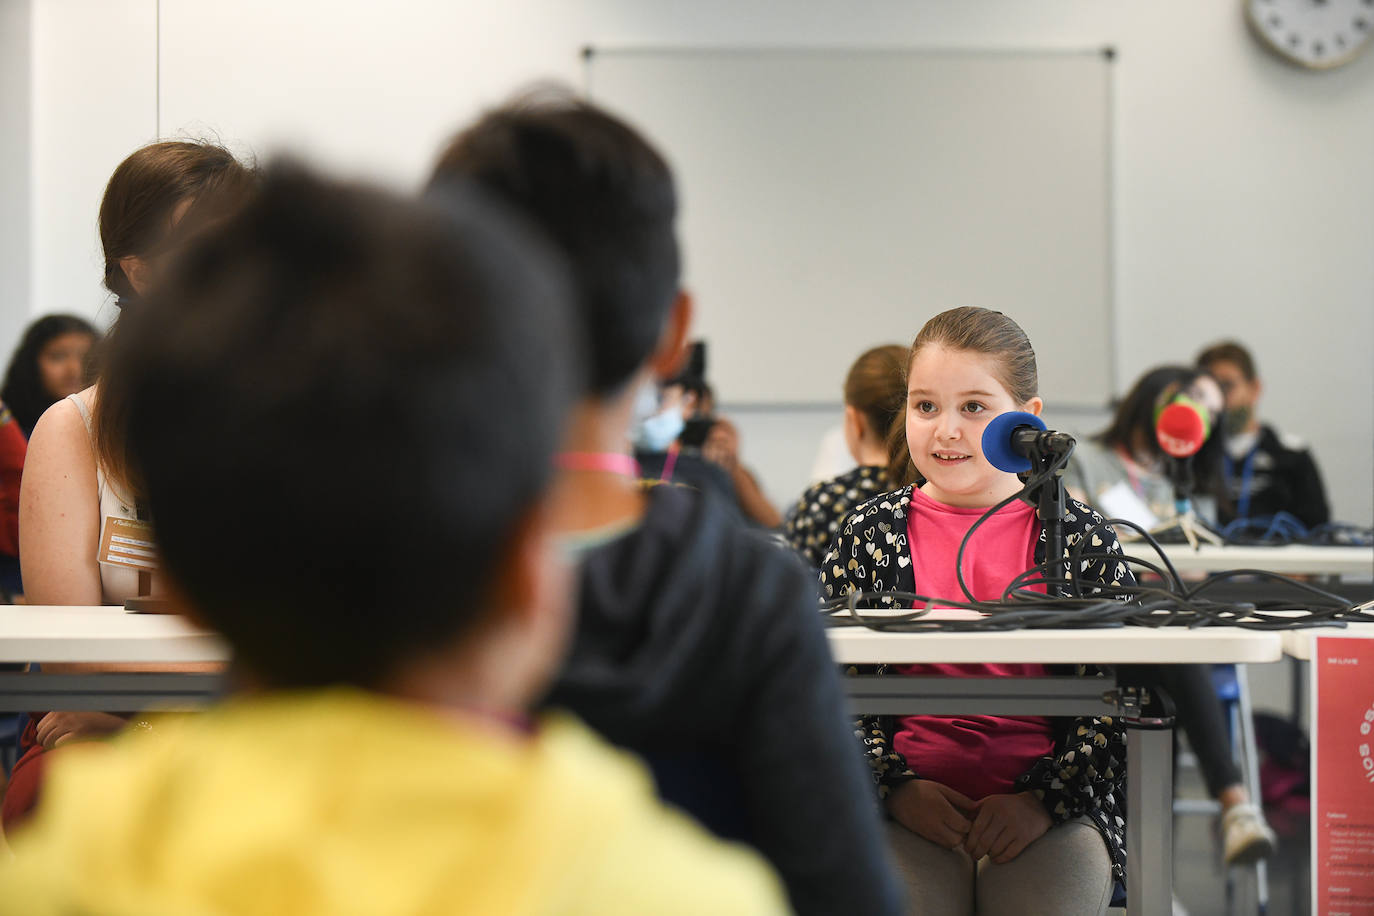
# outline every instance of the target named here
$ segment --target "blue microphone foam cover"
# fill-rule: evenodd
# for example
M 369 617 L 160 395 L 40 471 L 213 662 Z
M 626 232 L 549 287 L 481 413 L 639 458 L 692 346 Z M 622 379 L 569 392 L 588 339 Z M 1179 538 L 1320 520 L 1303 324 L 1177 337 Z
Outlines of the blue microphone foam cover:
M 1011 473 L 1021 473 L 1031 470 L 1031 459 L 1014 451 L 1012 447 L 1012 434 L 1020 427 L 1032 427 L 1043 432 L 1047 428 L 1044 422 L 1037 416 L 1028 412 L 1010 411 L 993 418 L 986 427 L 982 439 L 982 450 L 986 459 L 998 470 Z

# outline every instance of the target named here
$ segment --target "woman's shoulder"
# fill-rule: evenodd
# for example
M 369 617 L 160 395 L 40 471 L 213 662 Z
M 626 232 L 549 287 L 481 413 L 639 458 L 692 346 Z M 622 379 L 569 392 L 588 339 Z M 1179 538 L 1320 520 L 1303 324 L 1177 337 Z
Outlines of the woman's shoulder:
M 30 438 L 32 447 L 42 448 L 44 442 L 50 441 L 63 447 L 68 447 L 71 443 L 91 440 L 91 415 L 95 402 L 95 388 L 93 387 L 70 397 L 60 399 L 45 410 L 35 425 Z
M 819 504 L 857 505 L 862 498 L 870 497 L 884 490 L 885 486 L 882 479 L 883 469 L 869 466 L 858 466 L 840 475 L 814 483 L 804 491 L 800 501 L 810 505 Z
M 856 527 L 881 522 L 900 520 L 904 523 L 911 501 L 912 486 L 907 486 L 895 491 L 881 493 L 855 506 L 845 517 L 842 524 L 842 532 L 852 532 Z

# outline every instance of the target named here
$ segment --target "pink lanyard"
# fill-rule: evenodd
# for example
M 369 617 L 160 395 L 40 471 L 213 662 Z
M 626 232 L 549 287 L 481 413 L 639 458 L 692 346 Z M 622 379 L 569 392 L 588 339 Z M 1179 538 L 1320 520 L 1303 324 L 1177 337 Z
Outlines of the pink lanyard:
M 566 452 L 555 455 L 554 466 L 560 470 L 583 471 L 601 471 L 621 474 L 634 479 L 640 477 L 640 466 L 631 455 L 622 453 L 600 452 Z
M 670 447 L 667 453 L 660 481 L 665 482 L 670 481 L 677 461 L 680 450 L 680 447 L 675 441 Z

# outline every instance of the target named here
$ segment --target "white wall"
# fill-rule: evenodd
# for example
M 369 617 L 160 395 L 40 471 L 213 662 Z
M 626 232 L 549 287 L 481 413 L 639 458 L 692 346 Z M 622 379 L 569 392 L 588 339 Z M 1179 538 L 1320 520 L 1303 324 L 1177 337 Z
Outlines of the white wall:
M 1202 344 L 1233 334 L 1253 346 L 1269 388 L 1264 410 L 1279 426 L 1313 441 L 1342 518 L 1369 524 L 1374 515 L 1374 361 L 1374 52 L 1337 73 L 1301 73 L 1268 56 L 1247 34 L 1238 1 L 1105 4 L 1094 0 L 878 0 L 800 4 L 787 0 L 582 0 L 509 0 L 503 4 L 396 1 L 385 6 L 252 0 L 216 5 L 161 0 L 161 134 L 211 131 L 261 151 L 286 141 L 339 168 L 413 186 L 450 130 L 524 81 L 543 76 L 580 80 L 579 48 L 587 44 L 1117 47 L 1116 318 L 1119 388 L 1155 362 L 1188 360 Z M 94 216 L 104 178 L 123 154 L 153 135 L 157 99 L 156 0 L 45 0 L 33 9 L 32 288 L 28 312 L 65 308 L 92 313 L 101 300 Z M 820 419 L 791 423 L 782 414 L 747 418 L 743 435 L 776 499 L 790 498 L 806 476 Z M 355 140 L 344 149 L 329 142 L 347 121 Z M 272 61 L 295 61 L 289 81 Z
M 30 128 L 31 88 L 30 84 L 31 0 L 0 0 L 0 277 L 3 281 L 4 294 L 0 299 L 0 346 L 20 336 L 28 313 L 30 266 Z M 7 349 L 0 353 L 0 373 L 4 372 L 9 357 Z
M 43 0 L 34 4 L 32 27 L 32 266 L 30 315 L 67 311 L 104 319 L 109 317 L 97 225 L 99 203 L 111 171 L 132 149 L 157 138 L 156 107 L 156 0 Z

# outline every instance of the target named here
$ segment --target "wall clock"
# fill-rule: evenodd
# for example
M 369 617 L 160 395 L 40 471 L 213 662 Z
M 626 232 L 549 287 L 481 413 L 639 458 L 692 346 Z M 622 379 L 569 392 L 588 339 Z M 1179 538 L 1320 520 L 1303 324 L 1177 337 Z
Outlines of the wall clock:
M 1331 69 L 1350 62 L 1374 41 L 1374 0 L 1244 0 L 1245 17 L 1258 39 L 1271 50 L 1289 62 L 1310 69 Z

